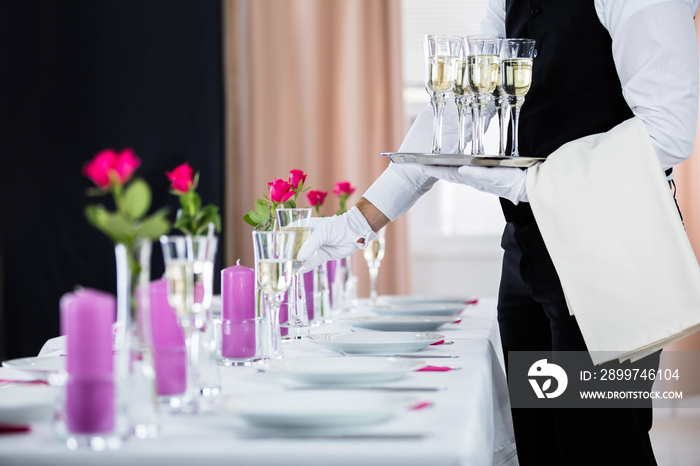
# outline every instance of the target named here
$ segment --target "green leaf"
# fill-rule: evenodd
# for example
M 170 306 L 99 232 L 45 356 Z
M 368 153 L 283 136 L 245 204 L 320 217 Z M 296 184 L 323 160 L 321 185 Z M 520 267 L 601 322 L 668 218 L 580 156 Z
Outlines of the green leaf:
M 220 217 L 218 213 L 218 207 L 210 203 L 201 210 L 197 220 L 197 224 L 204 228 L 205 233 L 208 228 L 209 223 L 213 223 L 217 232 L 221 232 L 221 221 Z
M 106 212 L 107 216 L 104 225 L 104 229 L 115 242 L 119 242 L 130 243 L 135 236 L 135 233 L 133 225 L 121 215 L 117 213 L 112 213 Z
M 255 211 L 260 213 L 261 212 L 269 212 L 270 206 L 269 208 L 269 204 L 266 200 L 262 199 L 256 199 L 255 206 Z
M 137 231 L 138 236 L 152 239 L 156 239 L 170 231 L 170 223 L 164 216 L 156 215 L 152 215 L 143 221 Z
M 145 215 L 149 208 L 151 203 L 151 191 L 147 183 L 142 179 L 139 178 L 132 181 L 126 190 L 124 196 L 124 208 L 129 216 L 134 219 L 138 219 Z
M 106 220 L 108 215 L 106 209 L 101 205 L 88 205 L 85 209 L 85 215 L 89 223 L 93 226 L 99 229 L 105 228 Z
M 293 199 L 289 199 L 281 206 L 284 208 L 288 208 L 286 209 L 292 208 L 296 208 L 296 204 L 294 200 Z
M 253 220 L 250 216 L 251 213 L 255 214 L 254 213 L 253 211 L 249 211 L 249 213 L 243 216 L 242 219 L 248 224 L 254 227 L 258 225 L 258 223 Z

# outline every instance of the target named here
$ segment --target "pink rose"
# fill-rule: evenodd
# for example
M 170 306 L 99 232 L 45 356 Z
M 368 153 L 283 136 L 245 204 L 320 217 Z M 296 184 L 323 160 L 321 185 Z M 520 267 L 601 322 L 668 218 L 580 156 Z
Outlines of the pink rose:
M 274 203 L 278 204 L 286 202 L 290 198 L 294 195 L 294 191 L 292 190 L 292 186 L 287 182 L 281 179 L 274 179 L 273 182 L 269 182 L 268 184 L 270 187 L 270 200 Z
M 109 187 L 112 179 L 120 184 L 127 182 L 140 164 L 140 159 L 136 157 L 132 149 L 124 149 L 122 152 L 118 153 L 112 149 L 106 149 L 96 154 L 94 158 L 83 166 L 82 173 L 89 178 L 94 184 L 100 188 L 105 189 Z
M 128 148 L 116 155 L 116 159 L 113 168 L 116 173 L 118 180 L 122 184 L 129 180 L 135 170 L 139 167 L 141 162 L 139 158 L 135 156 L 133 149 Z
M 178 166 L 170 172 L 166 172 L 166 176 L 171 183 L 171 189 L 178 192 L 187 193 L 193 185 L 193 175 L 194 171 L 192 167 L 191 168 L 187 162 Z
M 94 158 L 83 166 L 82 173 L 90 179 L 97 187 L 105 189 L 110 186 L 109 172 L 114 164 L 116 157 L 116 152 L 112 149 L 105 149 L 94 156 Z
M 346 181 L 341 182 L 337 182 L 333 191 L 333 193 L 339 196 L 345 195 L 350 196 L 357 189 L 352 186 L 350 182 Z
M 312 190 L 307 193 L 307 198 L 310 206 L 314 207 L 322 205 L 328 193 L 327 191 L 323 192 L 323 191 Z
M 290 171 L 289 183 L 294 190 L 300 190 L 303 185 L 306 179 L 307 175 L 301 170 L 294 169 Z

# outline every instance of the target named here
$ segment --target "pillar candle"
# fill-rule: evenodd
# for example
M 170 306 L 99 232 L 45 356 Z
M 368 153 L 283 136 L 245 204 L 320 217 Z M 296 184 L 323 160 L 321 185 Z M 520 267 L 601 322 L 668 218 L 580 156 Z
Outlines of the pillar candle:
M 184 336 L 178 321 L 175 310 L 170 306 L 167 297 L 167 282 L 164 278 L 151 282 L 149 289 L 151 328 L 154 356 L 154 362 L 156 373 L 156 383 L 158 395 L 164 396 L 182 394 L 186 389 L 186 354 Z
M 110 432 L 115 428 L 115 397 L 113 371 L 112 324 L 115 320 L 116 308 L 116 301 L 113 295 L 95 290 L 84 289 L 76 292 L 64 294 L 60 300 L 61 328 L 65 332 L 67 341 L 67 358 L 66 363 L 68 378 L 66 389 L 66 425 L 69 432 L 79 434 L 93 434 Z
M 329 287 L 329 295 L 330 303 L 334 303 L 333 292 L 336 273 L 336 268 L 338 264 L 338 260 L 331 260 L 326 263 L 327 269 L 327 275 Z
M 289 320 L 289 305 L 288 307 L 290 291 L 289 289 L 285 293 L 284 298 L 281 303 L 279 309 L 279 319 L 280 329 L 279 329 L 281 337 L 287 337 L 289 334 L 289 328 L 281 325 Z
M 256 277 L 253 269 L 239 265 L 235 265 L 221 270 L 222 329 L 222 356 L 228 358 L 244 358 L 254 356 L 256 347 L 255 332 L 255 285 Z
M 313 321 L 315 315 L 314 302 L 314 275 L 318 273 L 317 268 L 311 271 L 304 274 L 304 281 L 306 301 L 308 318 L 309 322 Z

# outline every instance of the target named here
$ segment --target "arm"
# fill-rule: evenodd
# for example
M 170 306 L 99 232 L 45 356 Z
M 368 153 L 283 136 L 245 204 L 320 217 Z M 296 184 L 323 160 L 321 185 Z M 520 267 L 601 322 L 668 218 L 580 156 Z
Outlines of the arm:
M 662 168 L 666 170 L 688 158 L 693 150 L 698 113 L 698 49 L 693 18 L 697 5 L 697 0 L 678 0 L 674 1 L 642 0 L 623 2 L 611 0 L 596 0 L 595 6 L 602 24 L 608 29 L 613 41 L 613 56 L 622 85 L 624 97 L 634 114 L 643 121 L 652 140 Z

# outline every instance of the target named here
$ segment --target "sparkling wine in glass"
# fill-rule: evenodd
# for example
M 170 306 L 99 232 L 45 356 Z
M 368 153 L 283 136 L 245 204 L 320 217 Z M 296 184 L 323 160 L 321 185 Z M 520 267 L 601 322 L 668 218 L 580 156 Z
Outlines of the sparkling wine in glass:
M 510 109 L 513 126 L 511 143 L 512 147 L 510 156 L 519 156 L 518 145 L 519 116 L 521 107 L 530 88 L 532 80 L 532 70 L 535 41 L 531 39 L 511 38 L 504 40 L 501 52 L 501 85 L 506 95 L 508 105 Z
M 498 77 L 500 62 L 500 56 L 501 38 L 490 36 L 477 35 L 467 37 L 468 47 L 468 68 L 469 86 L 474 95 L 474 100 L 476 108 L 476 117 L 475 132 L 472 145 L 472 155 L 484 155 L 483 139 L 486 107 L 492 99 L 492 95 L 498 83 Z
M 423 44 L 424 50 L 426 71 L 425 84 L 426 90 L 430 96 L 433 113 L 433 127 L 432 154 L 440 153 L 442 141 L 442 126 L 444 109 L 449 93 L 453 90 L 457 74 L 457 65 L 461 40 L 460 36 L 430 34 L 426 36 Z
M 370 278 L 370 301 L 374 303 L 378 297 L 376 286 L 376 282 L 379 268 L 385 253 L 385 229 L 382 229 L 377 232 L 377 237 L 369 243 L 369 244 L 363 251 L 363 255 L 368 265 Z
M 267 305 L 267 315 L 264 316 L 268 327 L 268 337 L 269 352 L 262 359 L 282 358 L 282 348 L 280 344 L 280 333 L 279 310 L 284 297 L 292 282 L 293 276 L 292 264 L 296 233 L 292 231 L 253 231 L 253 237 L 255 260 L 256 278 L 258 286 L 265 297 Z
M 178 318 L 178 322 L 183 331 L 187 355 L 186 362 L 186 371 L 187 377 L 185 393 L 179 401 L 179 406 L 174 406 L 182 413 L 196 414 L 201 412 L 197 390 L 199 375 L 199 346 L 197 322 L 195 317 L 194 294 L 194 283 L 193 262 L 188 253 L 191 237 L 181 236 L 164 236 L 160 237 L 164 260 L 168 302 L 174 309 Z
M 310 234 L 310 229 L 309 225 L 312 214 L 312 208 L 282 208 L 276 210 L 277 223 L 281 231 L 291 231 L 296 232 L 293 250 L 293 260 L 292 265 L 294 277 L 288 298 L 288 321 L 281 324 L 290 329 L 290 338 L 300 338 L 305 334 L 309 333 L 310 325 L 308 317 L 304 279 L 303 274 L 297 273 L 302 264 L 297 258 L 298 253 Z

